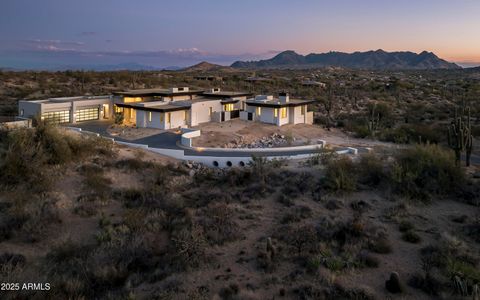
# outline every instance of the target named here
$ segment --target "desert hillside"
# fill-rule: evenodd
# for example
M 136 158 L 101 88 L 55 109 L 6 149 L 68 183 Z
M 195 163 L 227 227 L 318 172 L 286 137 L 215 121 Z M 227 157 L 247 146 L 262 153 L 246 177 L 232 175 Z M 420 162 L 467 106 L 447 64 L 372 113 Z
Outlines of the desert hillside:
M 434 145 L 419 145 L 413 148 L 375 155 L 370 154 L 356 158 L 339 157 L 327 152 L 307 161 L 265 161 L 257 158 L 250 167 L 225 169 L 191 168 L 179 162 L 146 152 L 117 146 L 108 141 L 66 132 L 43 124 L 36 129 L 0 133 L 1 192 L 0 197 L 0 254 L 2 282 L 49 282 L 51 291 L 2 292 L 2 298 L 69 299 L 89 298 L 116 299 L 309 299 L 447 299 L 478 294 L 480 249 L 480 202 L 479 179 L 455 165 L 452 153 Z

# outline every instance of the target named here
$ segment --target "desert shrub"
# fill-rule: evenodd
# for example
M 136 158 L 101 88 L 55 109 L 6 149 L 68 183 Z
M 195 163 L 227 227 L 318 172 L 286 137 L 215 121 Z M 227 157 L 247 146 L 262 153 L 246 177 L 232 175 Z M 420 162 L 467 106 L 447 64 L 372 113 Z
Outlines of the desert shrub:
M 463 228 L 464 233 L 469 237 L 476 241 L 478 243 L 480 243 L 480 219 L 478 219 L 471 224 L 465 225 Z
M 146 194 L 144 190 L 133 188 L 126 188 L 124 189 L 118 189 L 114 190 L 113 194 L 113 198 L 117 199 L 121 199 L 123 203 L 126 208 L 130 208 L 141 207 L 145 202 Z
M 113 143 L 97 137 L 89 137 L 78 135 L 68 134 L 55 127 L 39 121 L 37 127 L 33 129 L 21 129 L 12 131 L 2 138 L 0 146 L 0 167 L 2 170 L 0 177 L 1 181 L 4 185 L 12 187 L 21 184 L 25 184 L 29 190 L 40 192 L 48 190 L 52 181 L 49 171 L 52 166 L 64 164 L 96 154 L 114 156 Z
M 240 168 L 229 168 L 225 173 L 224 175 L 219 178 L 216 182 L 219 186 L 222 185 L 227 184 L 232 187 L 237 187 L 244 186 L 250 184 L 254 179 L 255 181 L 255 177 L 254 175 L 250 169 Z
M 328 189 L 333 191 L 342 192 L 350 192 L 356 189 L 356 178 L 355 165 L 349 157 L 343 156 L 339 158 L 331 160 L 327 165 L 326 172 L 323 182 L 324 186 Z
M 234 219 L 234 211 L 227 204 L 223 203 L 213 203 L 204 209 L 204 213 L 202 217 L 199 221 L 199 224 L 202 226 L 205 233 L 205 237 L 213 244 L 222 244 L 226 242 L 235 240 L 239 238 L 240 234 L 238 225 Z
M 423 290 L 426 293 L 433 296 L 439 296 L 448 285 L 448 280 L 436 273 L 431 273 L 429 272 L 425 274 L 420 274 L 418 273 L 411 276 L 408 282 L 408 284 L 414 288 Z
M 350 127 L 350 130 L 354 133 L 354 137 L 359 138 L 365 138 L 369 136 L 370 136 L 370 131 L 366 125 L 355 125 Z
M 283 224 L 299 222 L 304 219 L 310 218 L 312 214 L 312 210 L 309 207 L 305 206 L 295 206 L 286 213 L 282 218 L 281 223 Z
M 27 187 L 38 191 L 47 190 L 51 182 L 50 178 L 45 175 L 46 170 L 44 166 L 48 160 L 48 156 L 45 152 L 43 146 L 34 140 L 34 131 L 26 129 L 20 129 L 9 133 L 2 145 L 0 156 L 0 168 L 2 171 L 0 174 L 1 182 L 5 185 L 10 186 L 14 186 L 22 183 L 27 185 Z
M 358 172 L 358 179 L 360 183 L 365 184 L 372 186 L 376 186 L 380 184 L 385 178 L 385 173 L 384 166 L 382 162 L 379 157 L 372 153 L 368 153 L 370 154 L 362 155 L 360 159 L 356 165 L 356 168 Z
M 378 258 L 367 252 L 361 251 L 363 252 L 360 252 L 357 258 L 357 261 L 363 266 L 370 268 L 376 268 L 379 266 L 380 262 Z
M 140 159 L 136 158 L 128 158 L 126 159 L 118 160 L 115 164 L 116 168 L 132 170 L 133 171 L 140 171 L 153 167 L 153 163 L 152 162 L 144 161 Z
M 311 225 L 296 225 L 298 226 L 286 227 L 284 232 L 284 230 L 279 230 L 279 232 L 282 232 L 282 236 L 277 237 L 283 240 L 292 248 L 294 253 L 298 255 L 305 253 L 313 252 L 317 249 L 318 245 L 318 241 L 316 229 Z
M 45 153 L 49 154 L 48 155 L 48 164 L 60 164 L 68 162 L 73 159 L 72 155 L 72 150 L 68 141 L 72 138 L 65 134 L 61 134 L 59 130 L 51 125 L 44 122 L 38 122 L 38 123 L 35 129 L 35 134 L 34 139 L 41 145 L 43 145 Z
M 435 246 L 430 245 L 421 249 L 421 255 L 422 263 L 426 276 L 430 276 L 435 268 L 441 271 L 445 277 L 450 280 L 450 285 L 455 293 L 464 296 L 472 295 L 474 289 L 480 282 L 480 272 L 478 268 L 478 258 L 470 253 L 470 249 L 459 239 L 447 234 L 440 236 L 439 244 Z
M 404 150 L 397 154 L 396 161 L 391 170 L 391 179 L 397 192 L 410 198 L 425 201 L 429 200 L 432 194 L 443 195 L 453 192 L 464 184 L 465 180 L 464 174 L 460 168 L 455 165 L 455 160 L 451 151 L 445 150 L 439 146 L 427 144 L 428 145 L 418 145 L 413 148 Z
M 91 250 L 90 247 L 76 244 L 69 240 L 54 246 L 46 256 L 43 268 L 52 285 L 59 287 L 57 291 L 62 291 L 63 297 L 84 297 L 89 294 L 90 288 L 88 278 L 85 278 L 85 267 L 88 256 Z
M 18 236 L 30 242 L 37 242 L 46 236 L 48 227 L 53 224 L 62 222 L 55 204 L 57 199 L 51 198 L 47 195 L 36 195 L 32 196 L 27 193 L 19 193 L 10 197 L 11 204 L 5 212 L 5 218 L 0 222 L 1 226 L 0 230 L 3 239 L 8 239 L 14 236 Z
M 405 232 L 410 231 L 415 229 L 415 228 L 414 224 L 408 221 L 404 220 L 400 222 L 399 227 L 400 232 Z
M 376 253 L 383 254 L 387 254 L 392 252 L 392 246 L 388 238 L 384 237 L 380 237 L 376 239 L 371 241 L 370 240 L 369 249 L 375 252 Z
M 383 131 L 380 136 L 380 140 L 397 143 L 428 143 L 426 142 L 437 144 L 445 141 L 444 133 L 442 129 L 428 125 L 418 124 L 413 125 L 403 125 L 397 128 L 393 129 L 387 129 Z
M 412 230 L 408 230 L 402 234 L 402 239 L 407 242 L 416 244 L 421 242 L 421 238 L 417 233 Z
M 280 203 L 287 207 L 290 207 L 294 205 L 295 204 L 294 200 L 290 197 L 285 195 L 284 193 L 281 193 L 277 196 L 276 200 Z
M 170 252 L 173 256 L 174 262 L 179 268 L 184 269 L 196 268 L 206 261 L 206 247 L 207 243 L 205 237 L 202 227 L 195 224 L 189 228 L 185 228 L 176 233 L 174 233 L 171 239 L 172 243 L 172 249 Z
M 11 277 L 16 275 L 15 273 L 19 271 L 24 267 L 26 263 L 26 259 L 24 255 L 7 252 L 0 255 L 0 279 L 3 282 L 11 282 L 15 279 Z

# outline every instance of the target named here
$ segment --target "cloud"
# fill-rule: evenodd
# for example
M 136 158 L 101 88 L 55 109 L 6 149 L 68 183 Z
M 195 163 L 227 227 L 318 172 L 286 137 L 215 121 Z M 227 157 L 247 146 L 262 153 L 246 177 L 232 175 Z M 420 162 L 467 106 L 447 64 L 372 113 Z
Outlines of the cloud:
M 78 34 L 81 36 L 92 36 L 97 34 L 97 32 L 91 31 L 85 31 Z
M 77 49 L 85 44 L 79 41 L 67 41 L 48 39 L 28 39 L 20 41 L 20 48 L 28 50 L 51 51 L 81 51 Z
M 135 64 L 158 68 L 177 66 L 178 67 L 186 67 L 204 61 L 224 65 L 229 65 L 237 60 L 248 60 L 266 58 L 272 57 L 272 51 L 254 54 L 249 53 L 237 54 L 225 54 L 205 51 L 195 47 L 164 50 L 138 51 L 119 50 L 105 51 L 98 51 L 82 49 L 83 43 L 57 40 L 28 40 L 23 43 L 27 46 L 20 49 L 13 50 L 8 54 L 17 59 L 22 56 L 22 61 L 35 62 L 44 66 L 48 69 L 57 66 L 85 66 L 85 68 L 98 65 Z
M 81 46 L 85 44 L 83 42 L 75 41 L 71 41 L 53 40 L 33 39 L 26 39 L 28 40 L 24 40 L 24 42 L 34 45 L 62 45 L 77 46 Z

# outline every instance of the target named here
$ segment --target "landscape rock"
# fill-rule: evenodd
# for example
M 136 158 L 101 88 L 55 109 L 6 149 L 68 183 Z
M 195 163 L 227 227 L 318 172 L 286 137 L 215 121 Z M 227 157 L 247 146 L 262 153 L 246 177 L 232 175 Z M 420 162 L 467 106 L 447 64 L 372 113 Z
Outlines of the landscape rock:
M 228 143 L 224 145 L 224 148 L 269 148 L 283 146 L 287 146 L 288 142 L 285 136 L 277 133 L 273 133 L 273 134 L 267 137 L 263 137 L 259 139 L 252 142 L 248 143 L 244 141 L 243 137 L 240 137 L 240 140 L 235 140 Z

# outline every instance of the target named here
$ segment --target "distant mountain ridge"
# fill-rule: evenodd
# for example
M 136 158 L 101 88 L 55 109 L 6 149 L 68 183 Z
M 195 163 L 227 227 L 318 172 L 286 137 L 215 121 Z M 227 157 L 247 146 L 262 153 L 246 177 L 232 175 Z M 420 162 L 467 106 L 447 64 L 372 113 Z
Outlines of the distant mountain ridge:
M 340 67 L 358 69 L 385 69 L 389 70 L 396 69 L 461 69 L 461 67 L 440 58 L 431 52 L 424 51 L 418 54 L 413 52 L 406 51 L 400 52 L 388 52 L 381 49 L 374 51 L 347 53 L 341 52 L 330 52 L 317 54 L 313 53 L 303 56 L 291 50 L 284 51 L 269 59 L 257 61 L 236 61 L 230 67 L 237 68 L 261 69 L 270 68 L 303 68 L 326 67 Z
M 221 71 L 230 71 L 234 70 L 232 68 L 228 66 L 224 66 L 203 61 L 199 63 L 189 67 L 181 69 L 181 71 L 192 72 L 202 72 Z

